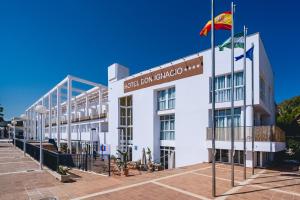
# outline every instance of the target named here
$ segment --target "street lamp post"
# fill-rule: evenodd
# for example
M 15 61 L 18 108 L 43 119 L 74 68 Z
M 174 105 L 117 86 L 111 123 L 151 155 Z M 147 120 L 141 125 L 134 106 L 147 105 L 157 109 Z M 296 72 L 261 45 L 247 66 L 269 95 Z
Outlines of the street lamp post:
M 14 144 L 14 148 L 16 148 L 16 129 L 17 121 L 15 120 L 12 121 L 13 128 L 13 132 L 14 136 L 13 134 Z
M 27 133 L 27 128 L 26 130 L 27 126 L 26 128 L 27 124 L 27 116 L 24 114 L 23 113 L 20 117 L 23 122 L 24 129 L 23 136 L 23 144 L 24 158 L 26 155 L 26 147 Z
M 43 158 L 42 153 L 42 134 L 43 130 L 42 130 L 43 128 L 42 126 L 43 122 L 42 124 L 43 120 L 43 114 L 46 114 L 47 112 L 47 110 L 45 106 L 41 105 L 37 105 L 35 108 L 35 110 L 39 115 L 40 113 L 40 118 L 41 122 L 40 125 L 41 123 L 40 129 L 41 127 L 40 136 L 40 170 L 42 170 L 42 162 Z

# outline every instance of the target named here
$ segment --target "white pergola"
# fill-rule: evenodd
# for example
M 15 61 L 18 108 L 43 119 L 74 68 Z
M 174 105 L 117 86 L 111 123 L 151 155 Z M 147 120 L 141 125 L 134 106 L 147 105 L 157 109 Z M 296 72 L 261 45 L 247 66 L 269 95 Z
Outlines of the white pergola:
M 44 136 L 47 134 L 49 138 L 57 139 L 58 148 L 60 147 L 61 137 L 63 126 L 66 130 L 67 138 L 67 143 L 69 151 L 72 152 L 72 147 L 71 143 L 72 139 L 71 134 L 71 127 L 93 122 L 97 123 L 99 132 L 101 131 L 101 122 L 107 122 L 107 87 L 103 85 L 79 78 L 74 76 L 69 75 L 60 82 L 27 109 L 25 113 L 27 117 L 26 129 L 29 137 L 37 139 L 38 135 L 37 133 L 38 129 L 43 131 Z M 44 118 L 43 122 L 40 121 L 34 108 L 38 105 L 42 105 L 46 107 L 48 111 Z M 56 132 L 56 138 L 54 137 L 53 132 Z

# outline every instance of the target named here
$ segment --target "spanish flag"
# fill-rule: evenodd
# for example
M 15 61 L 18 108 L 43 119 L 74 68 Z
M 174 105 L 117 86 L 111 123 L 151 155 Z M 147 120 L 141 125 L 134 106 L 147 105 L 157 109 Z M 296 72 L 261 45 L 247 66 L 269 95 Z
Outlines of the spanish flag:
M 215 17 L 214 21 L 215 23 L 214 25 L 216 30 L 221 30 L 219 29 L 227 30 L 231 30 L 232 24 L 232 19 L 231 12 L 229 11 L 225 12 L 224 12 Z M 208 33 L 211 29 L 211 21 L 212 20 L 208 21 L 202 30 L 201 29 L 200 35 L 203 36 L 207 36 Z

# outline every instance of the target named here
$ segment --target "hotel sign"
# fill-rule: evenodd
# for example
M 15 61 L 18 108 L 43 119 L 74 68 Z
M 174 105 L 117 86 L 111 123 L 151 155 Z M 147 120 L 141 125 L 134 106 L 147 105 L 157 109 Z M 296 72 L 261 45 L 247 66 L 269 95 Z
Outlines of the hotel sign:
M 172 81 L 189 77 L 196 75 L 202 74 L 203 72 L 203 56 L 197 58 L 180 63 L 164 68 L 159 69 L 130 79 L 125 81 L 124 84 L 124 93 L 129 92 L 156 85 Z

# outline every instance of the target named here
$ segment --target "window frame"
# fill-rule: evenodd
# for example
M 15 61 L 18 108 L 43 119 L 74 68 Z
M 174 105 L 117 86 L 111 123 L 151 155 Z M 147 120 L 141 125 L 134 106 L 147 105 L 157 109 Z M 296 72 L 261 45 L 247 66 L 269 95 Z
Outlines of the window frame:
M 215 102 L 218 103 L 228 102 L 231 101 L 231 74 L 224 74 L 215 77 Z M 239 71 L 234 73 L 234 101 L 236 101 L 243 100 L 244 96 L 244 73 L 243 71 Z M 212 79 L 210 76 L 209 81 L 209 101 L 211 104 L 212 100 Z M 241 92 L 238 93 L 239 89 Z
M 124 132 L 119 135 L 120 138 L 119 139 L 123 141 L 126 141 L 126 132 L 127 134 L 127 141 L 133 140 L 133 116 L 132 99 L 133 99 L 132 95 L 128 95 L 130 96 L 124 96 L 119 98 L 119 127 L 122 128 L 122 132 Z M 125 101 L 123 102 L 123 99 L 125 99 Z M 122 102 L 123 104 L 121 105 Z M 123 110 L 125 111 L 120 111 Z
M 175 114 L 171 114 L 169 115 L 161 115 L 159 119 L 160 121 L 160 140 L 171 140 L 171 141 L 175 140 Z
M 157 111 L 170 110 L 175 109 L 176 101 L 176 89 L 174 85 L 173 87 L 169 87 L 165 89 L 159 90 L 157 92 Z

